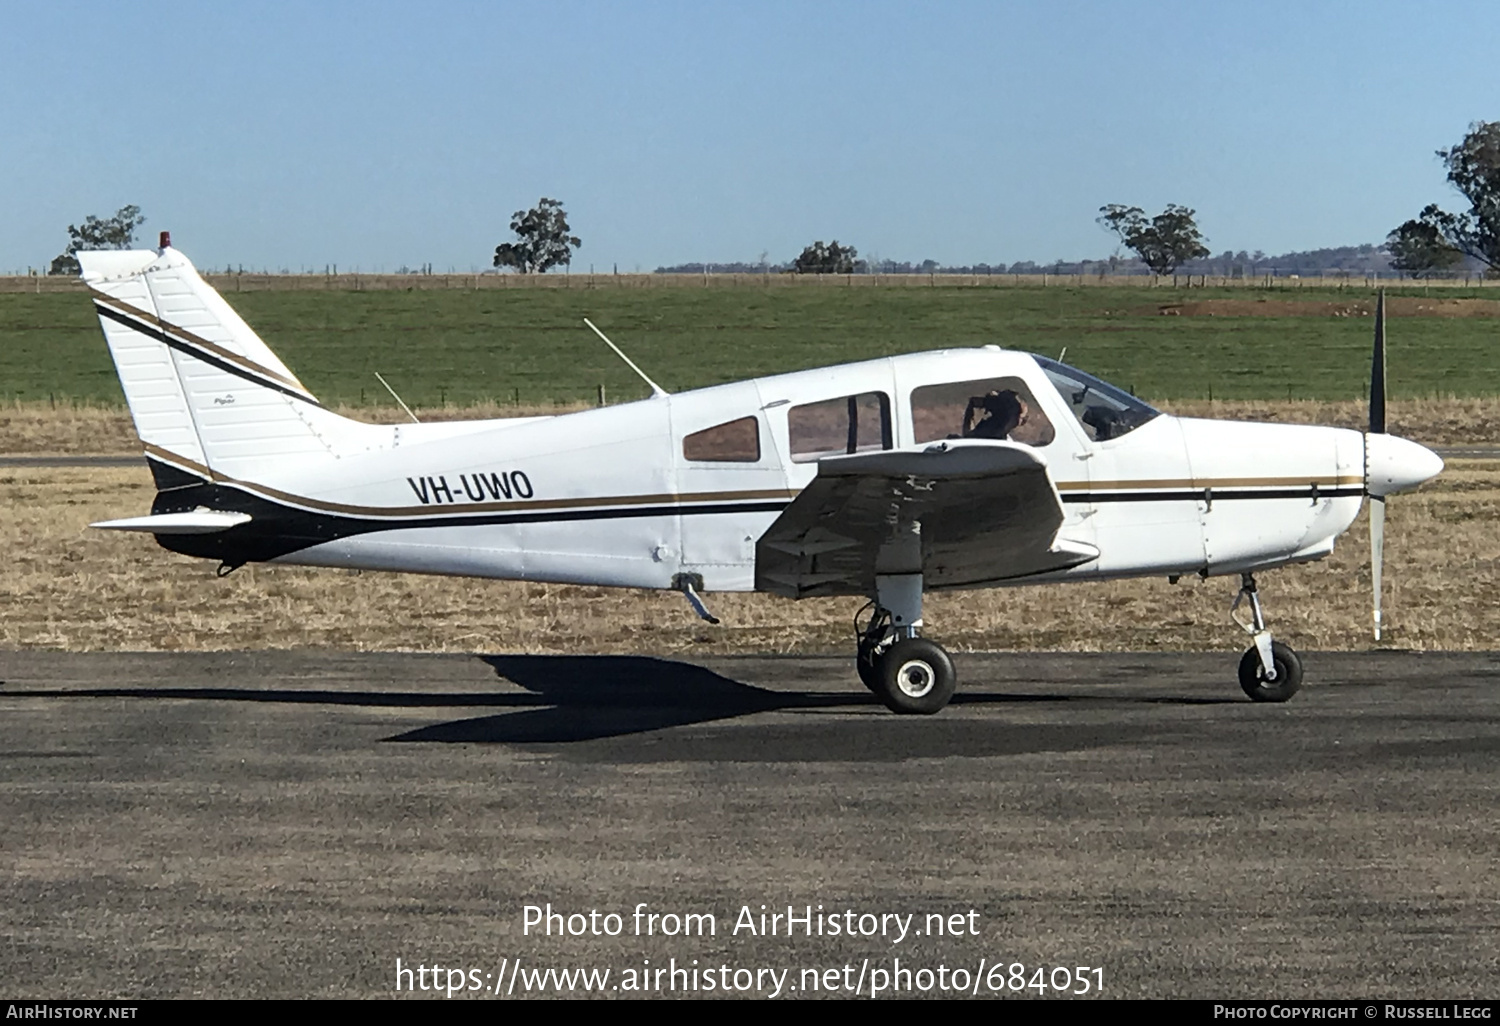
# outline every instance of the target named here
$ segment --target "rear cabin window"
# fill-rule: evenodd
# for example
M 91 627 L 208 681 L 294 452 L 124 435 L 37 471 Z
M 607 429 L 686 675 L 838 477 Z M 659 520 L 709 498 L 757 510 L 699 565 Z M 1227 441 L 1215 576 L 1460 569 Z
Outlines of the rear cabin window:
M 962 438 L 983 438 L 1015 441 L 1033 446 L 1046 446 L 1055 439 L 1055 430 L 1024 381 L 1017 376 L 922 386 L 913 391 L 911 400 L 915 440 L 919 443 Z
M 812 462 L 824 457 L 891 448 L 892 442 L 889 398 L 884 393 L 872 392 L 794 406 L 788 412 L 791 457 L 795 463 Z
M 683 455 L 686 460 L 709 462 L 758 462 L 760 458 L 760 446 L 758 422 L 757 417 L 751 416 L 729 422 L 687 435 L 683 442 Z

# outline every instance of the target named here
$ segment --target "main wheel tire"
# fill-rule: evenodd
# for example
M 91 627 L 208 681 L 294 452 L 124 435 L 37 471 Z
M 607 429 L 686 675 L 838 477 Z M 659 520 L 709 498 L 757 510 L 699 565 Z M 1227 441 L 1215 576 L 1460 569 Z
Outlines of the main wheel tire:
M 856 669 L 861 681 L 867 689 L 876 694 L 880 694 L 880 682 L 879 657 L 874 653 L 873 646 L 860 642 L 856 658 Z
M 1290 647 L 1280 642 L 1272 641 L 1272 659 L 1276 672 L 1276 680 L 1267 681 L 1258 648 L 1253 646 L 1245 652 L 1240 662 L 1238 674 L 1242 689 L 1252 700 L 1260 702 L 1286 702 L 1300 689 L 1303 678 L 1303 668 L 1299 657 Z
M 948 653 L 941 646 L 922 638 L 909 638 L 897 642 L 880 655 L 876 664 L 878 686 L 874 690 L 887 707 L 898 714 L 931 715 L 943 709 L 953 696 L 956 685 L 956 673 Z

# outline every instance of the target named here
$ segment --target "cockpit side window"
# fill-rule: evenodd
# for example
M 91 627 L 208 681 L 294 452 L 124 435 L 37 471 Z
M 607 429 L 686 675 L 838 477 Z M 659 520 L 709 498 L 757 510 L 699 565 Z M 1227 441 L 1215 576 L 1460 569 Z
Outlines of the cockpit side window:
M 1009 440 L 1040 447 L 1050 444 L 1055 439 L 1055 430 L 1024 381 L 1018 377 L 997 378 L 937 384 L 915 388 L 911 395 L 914 435 L 918 444 L 945 439 L 970 438 Z
M 871 392 L 794 406 L 788 412 L 791 458 L 796 463 L 812 462 L 828 456 L 892 448 L 892 439 L 889 397 L 883 393 Z
M 1091 439 L 1102 442 L 1123 436 L 1158 416 L 1159 412 L 1134 396 L 1091 375 L 1047 358 L 1032 354 Z
M 712 462 L 757 462 L 761 459 L 758 419 L 751 415 L 687 435 L 683 441 L 683 455 L 686 460 Z

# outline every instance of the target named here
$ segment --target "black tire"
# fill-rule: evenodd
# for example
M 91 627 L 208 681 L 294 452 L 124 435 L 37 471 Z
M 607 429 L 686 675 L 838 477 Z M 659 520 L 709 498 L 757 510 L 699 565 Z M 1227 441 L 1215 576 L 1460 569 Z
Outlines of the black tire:
M 878 658 L 873 653 L 873 646 L 860 642 L 856 658 L 856 669 L 861 681 L 867 689 L 876 694 L 880 693 Z
M 1300 689 L 1303 678 L 1303 670 L 1300 659 L 1292 649 L 1284 644 L 1272 641 L 1272 658 L 1277 674 L 1275 681 L 1266 681 L 1258 648 L 1253 646 L 1245 652 L 1240 662 L 1238 674 L 1242 689 L 1253 700 L 1259 702 L 1286 702 Z
M 889 709 L 899 714 L 929 715 L 938 712 L 948 704 L 956 689 L 956 673 L 948 653 L 935 643 L 921 638 L 911 638 L 899 641 L 881 654 L 876 663 L 877 681 L 876 694 Z

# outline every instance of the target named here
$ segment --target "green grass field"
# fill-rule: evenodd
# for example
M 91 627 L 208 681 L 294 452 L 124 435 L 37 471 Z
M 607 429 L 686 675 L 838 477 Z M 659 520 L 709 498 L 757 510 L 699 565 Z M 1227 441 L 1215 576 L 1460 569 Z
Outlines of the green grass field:
M 588 315 L 669 391 L 757 375 L 925 349 L 993 343 L 1055 356 L 1066 346 L 1068 361 L 1151 399 L 1266 398 L 1350 399 L 1364 395 L 1372 330 L 1370 317 L 1328 314 L 1326 304 L 1370 300 L 1367 289 L 1063 287 L 784 287 L 747 284 L 732 287 L 516 289 L 361 292 L 250 292 L 225 296 L 300 378 L 327 403 L 392 405 L 373 373 L 379 370 L 412 405 L 593 400 L 601 382 L 612 401 L 643 396 L 647 390 L 581 323 Z M 78 401 L 120 405 L 123 401 L 90 303 L 84 294 L 0 294 L 0 399 Z M 1392 397 L 1500 395 L 1500 317 L 1392 317 L 1389 329 Z M 1161 308 L 1173 303 L 1269 301 L 1266 316 L 1163 316 Z M 1443 290 L 1443 298 L 1488 297 L 1492 291 Z

